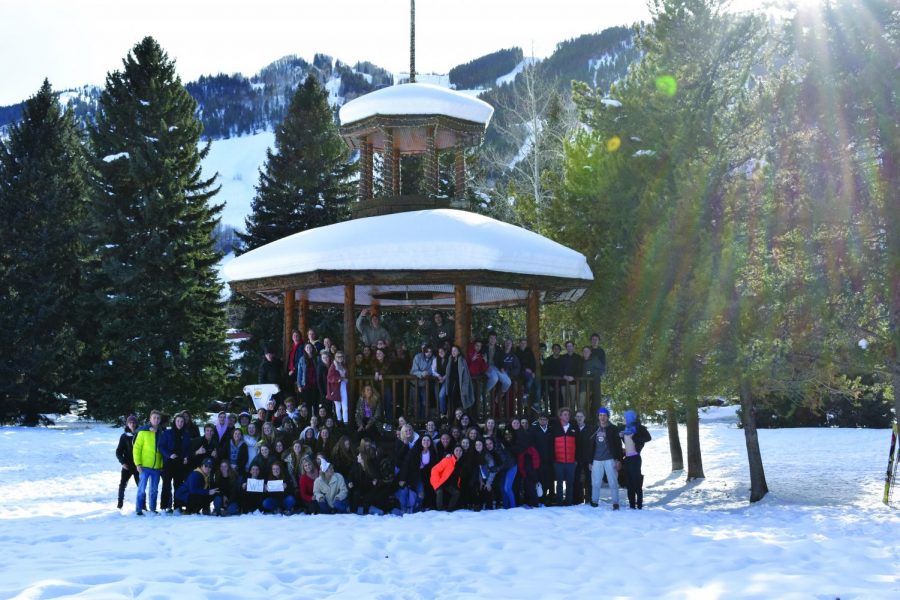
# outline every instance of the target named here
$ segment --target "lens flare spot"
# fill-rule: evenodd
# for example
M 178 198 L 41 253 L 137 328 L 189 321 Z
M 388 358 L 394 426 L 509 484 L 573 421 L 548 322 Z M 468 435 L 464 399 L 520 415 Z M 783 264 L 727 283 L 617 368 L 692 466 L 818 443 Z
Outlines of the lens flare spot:
M 606 145 L 608 152 L 615 152 L 620 148 L 621 144 L 621 140 L 619 136 L 613 136 L 607 141 Z
M 656 87 L 658 92 L 666 96 L 671 97 L 676 94 L 678 85 L 676 79 L 670 75 L 663 75 L 656 78 L 655 81 Z

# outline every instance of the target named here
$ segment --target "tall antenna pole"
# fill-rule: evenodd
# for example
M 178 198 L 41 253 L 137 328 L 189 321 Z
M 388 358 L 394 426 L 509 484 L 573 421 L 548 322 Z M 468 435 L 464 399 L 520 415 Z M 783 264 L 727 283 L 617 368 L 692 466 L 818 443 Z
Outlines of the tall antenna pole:
M 411 0 L 410 35 L 410 71 L 409 82 L 414 84 L 416 80 L 415 61 L 415 0 Z

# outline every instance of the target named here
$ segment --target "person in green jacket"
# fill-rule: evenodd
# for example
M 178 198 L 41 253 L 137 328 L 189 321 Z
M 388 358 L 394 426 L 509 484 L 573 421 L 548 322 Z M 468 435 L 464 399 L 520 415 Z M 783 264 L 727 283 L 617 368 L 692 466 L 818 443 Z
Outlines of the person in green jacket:
M 154 410 L 150 413 L 149 424 L 139 429 L 133 447 L 133 456 L 135 465 L 139 474 L 139 478 L 136 502 L 136 515 L 142 515 L 146 502 L 146 485 L 150 484 L 150 511 L 157 514 L 157 499 L 160 480 L 160 471 L 163 465 L 163 458 L 158 447 L 159 436 L 158 432 L 161 419 L 161 412 Z

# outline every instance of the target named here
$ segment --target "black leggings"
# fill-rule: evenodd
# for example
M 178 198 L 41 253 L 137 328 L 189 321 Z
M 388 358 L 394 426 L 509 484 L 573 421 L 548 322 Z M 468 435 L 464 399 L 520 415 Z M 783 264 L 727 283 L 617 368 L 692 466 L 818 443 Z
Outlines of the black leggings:
M 643 476 L 641 473 L 642 460 L 639 454 L 634 456 L 626 456 L 624 459 L 624 467 L 629 505 L 632 508 L 636 508 L 641 509 L 643 502 Z

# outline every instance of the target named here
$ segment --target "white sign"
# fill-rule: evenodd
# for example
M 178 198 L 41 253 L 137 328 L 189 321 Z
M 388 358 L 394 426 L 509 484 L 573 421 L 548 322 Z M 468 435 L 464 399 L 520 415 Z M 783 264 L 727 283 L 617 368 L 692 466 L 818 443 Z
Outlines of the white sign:
M 284 492 L 284 484 L 282 480 L 271 480 L 266 483 L 268 492 Z
M 260 479 L 256 479 L 248 478 L 246 484 L 246 491 L 254 493 L 262 493 L 264 490 L 264 480 Z
M 273 384 L 261 384 L 259 385 L 248 385 L 243 388 L 243 392 L 251 397 L 254 403 L 255 409 L 263 408 L 267 408 L 269 399 L 280 391 L 279 385 Z

